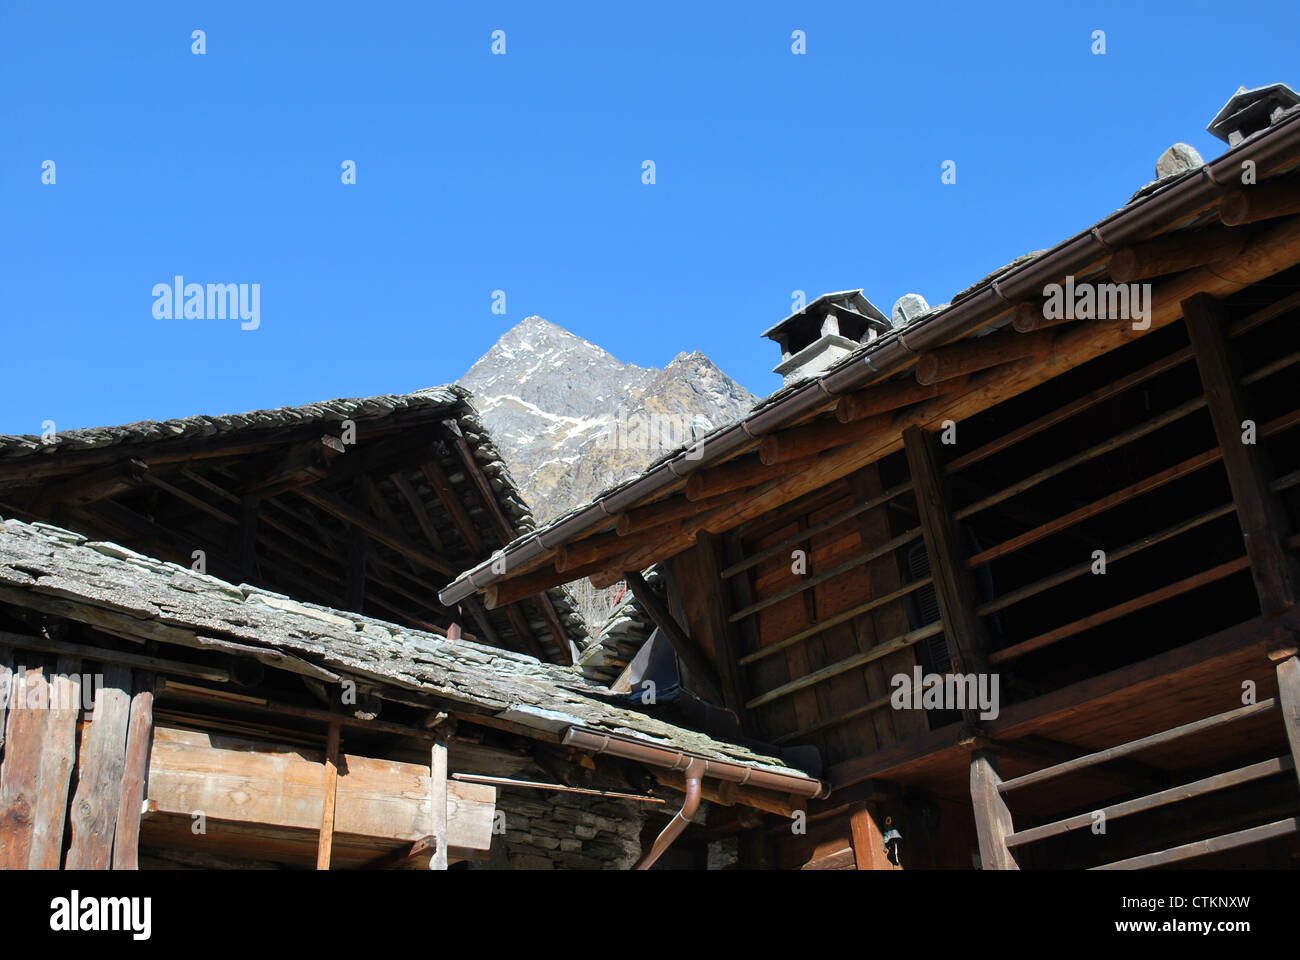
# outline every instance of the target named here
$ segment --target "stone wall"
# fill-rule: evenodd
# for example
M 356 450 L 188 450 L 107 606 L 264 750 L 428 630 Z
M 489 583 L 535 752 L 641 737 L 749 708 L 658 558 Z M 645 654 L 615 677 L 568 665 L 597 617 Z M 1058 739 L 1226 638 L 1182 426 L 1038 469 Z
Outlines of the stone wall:
M 626 870 L 639 858 L 641 851 L 640 834 L 644 816 L 643 805 L 634 801 L 565 792 L 528 789 L 498 788 L 497 813 L 503 814 L 504 833 L 493 837 L 491 860 L 472 864 L 471 869 L 547 869 Z

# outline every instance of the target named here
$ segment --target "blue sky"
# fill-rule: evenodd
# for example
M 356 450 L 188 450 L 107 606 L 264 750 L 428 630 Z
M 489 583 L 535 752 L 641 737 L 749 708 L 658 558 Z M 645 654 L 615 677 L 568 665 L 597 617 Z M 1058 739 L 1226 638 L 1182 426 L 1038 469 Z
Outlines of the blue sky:
M 1188 141 L 1210 159 L 1224 149 L 1203 128 L 1238 86 L 1300 81 L 1298 3 L 940 4 L 790 3 L 507 4 L 276 2 L 38 2 L 0 1 L 0 280 L 4 289 L 0 433 L 39 433 L 46 419 L 61 429 L 407 391 L 456 379 L 513 323 L 537 313 L 639 365 L 663 366 L 680 351 L 701 350 L 756 394 L 776 389 L 777 347 L 757 334 L 789 312 L 792 294 L 860 287 L 883 310 L 912 290 L 938 303 L 1019 254 L 1055 243 L 1123 204 L 1172 142 Z M 246 332 L 235 320 L 154 318 L 152 288 L 179 275 L 198 283 L 260 283 L 260 328 Z M 357 184 L 341 184 L 342 161 L 356 161 Z M 505 30 L 506 55 L 491 54 L 492 31 Z M 807 54 L 792 54 L 792 31 L 805 30 Z M 492 314 L 492 291 L 506 291 L 506 315 Z M 192 54 L 192 30 L 205 30 L 206 54 Z M 956 161 L 957 183 L 941 183 L 943 161 Z M 1092 31 L 1105 30 L 1106 54 L 1092 54 Z M 642 161 L 655 161 L 656 184 L 642 184 Z M 41 183 L 43 161 L 55 160 L 55 184 Z

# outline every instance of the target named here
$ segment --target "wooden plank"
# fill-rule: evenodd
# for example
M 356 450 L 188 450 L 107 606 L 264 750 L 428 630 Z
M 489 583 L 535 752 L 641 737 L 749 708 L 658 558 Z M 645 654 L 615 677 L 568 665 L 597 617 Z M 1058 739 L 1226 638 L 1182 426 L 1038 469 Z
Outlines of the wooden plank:
M 1276 671 L 1278 686 L 1278 702 L 1297 777 L 1300 778 L 1300 661 L 1294 655 L 1277 662 Z
M 105 664 L 103 685 L 96 692 L 93 718 L 82 737 L 79 778 L 70 816 L 71 841 L 65 862 L 65 869 L 108 869 L 112 862 L 112 847 L 122 794 L 121 788 L 125 771 L 126 740 L 131 701 L 131 671 L 117 664 Z
M 301 865 L 315 866 L 324 811 L 322 781 L 325 751 L 241 736 L 179 729 L 160 725 L 156 728 L 148 784 L 149 811 L 145 821 L 169 816 L 189 819 L 195 811 L 203 810 L 209 821 L 260 827 L 268 836 L 302 840 Z M 337 868 L 344 849 L 409 844 L 430 833 L 432 790 L 429 765 L 344 754 L 338 768 L 346 774 L 337 778 L 332 864 Z M 489 850 L 496 793 L 490 785 L 451 781 L 447 789 L 447 831 L 453 857 L 457 850 Z M 194 847 L 204 848 L 212 842 L 203 837 L 192 837 Z
M 1271 615 L 1296 602 L 1300 571 L 1282 543 L 1289 532 L 1285 511 L 1268 490 L 1271 473 L 1263 447 L 1242 443 L 1242 423 L 1253 416 L 1237 381 L 1235 357 L 1230 354 L 1225 335 L 1226 320 L 1221 306 L 1214 298 L 1201 294 L 1187 299 L 1182 305 L 1186 323 L 1237 510 L 1263 614 Z
M 13 675 L 14 684 L 6 720 L 6 740 L 3 768 L 0 772 L 0 870 L 28 868 L 36 827 L 36 818 L 39 799 L 44 742 L 51 712 L 41 706 L 48 696 L 48 684 L 43 666 L 29 667 L 19 664 Z
M 1001 794 L 1002 779 L 994 755 L 989 750 L 976 750 L 971 754 L 970 775 L 970 786 L 978 839 L 982 869 L 1020 869 L 1006 841 L 1014 832 L 1011 815 Z
M 449 841 L 448 818 L 448 759 L 446 739 L 438 738 L 431 746 L 430 785 L 431 833 L 434 838 L 435 846 L 429 869 L 442 870 L 447 869 L 447 849 Z
M 873 604 L 870 608 L 871 639 L 894 636 L 906 631 L 910 625 L 904 605 L 895 601 L 917 589 L 916 582 L 904 584 L 896 557 L 892 553 L 883 555 L 868 564 L 867 575 Z M 915 649 L 909 648 L 873 664 L 864 672 L 869 698 L 878 699 L 891 690 L 890 679 L 899 673 L 910 673 L 917 660 Z M 925 712 L 904 710 L 872 717 L 878 729 L 889 734 L 881 737 L 881 745 L 889 745 L 929 730 L 929 721 Z M 880 498 L 882 485 L 879 465 L 872 463 L 848 478 L 853 497 L 860 502 L 874 502 Z M 889 539 L 890 525 L 886 510 L 874 509 L 858 516 L 858 534 L 863 547 Z M 860 640 L 866 638 L 867 630 L 858 630 Z
M 1148 749 L 1212 731 L 1250 717 L 1277 709 L 1278 703 L 1271 698 L 1177 727 L 1051 766 L 1002 782 L 999 791 L 1007 792 L 1040 783 Z
M 1209 839 L 1186 844 L 1164 851 L 1130 858 L 1092 868 L 1096 870 L 1140 870 L 1193 859 L 1295 834 L 1300 828 L 1300 821 L 1296 817 L 1283 820 Z
M 81 660 L 65 656 L 58 658 L 55 671 L 49 682 L 50 708 L 42 749 L 39 789 L 33 811 L 34 828 L 28 866 L 32 869 L 57 870 L 61 863 L 71 775 L 76 765 L 77 723 L 82 695 Z
M 797 584 L 748 605 L 730 614 L 728 619 L 736 622 L 791 597 L 802 593 L 867 564 L 918 538 L 923 533 L 920 527 L 909 530 L 837 565 L 831 569 L 815 575 L 805 577 Z
M 861 502 L 833 515 L 826 520 L 800 530 L 761 550 L 725 568 L 720 575 L 724 578 L 729 578 L 770 558 L 782 553 L 795 544 L 808 541 L 813 537 L 837 526 L 845 521 L 890 501 L 911 489 L 909 481 L 895 486 L 876 495 L 862 498 Z M 868 541 L 864 541 L 862 546 L 866 549 Z
M 907 584 L 895 591 L 871 599 L 811 625 L 781 640 L 763 647 L 740 658 L 740 664 L 746 665 L 766 658 L 829 628 L 851 620 L 862 614 L 899 599 L 919 589 L 932 583 L 932 579 L 927 577 Z
M 906 456 L 913 481 L 930 567 L 954 673 L 979 674 L 986 670 L 985 653 L 987 642 L 983 624 L 977 615 L 974 588 L 966 568 L 966 553 L 951 510 L 934 449 L 934 438 L 917 427 L 909 427 L 903 433 Z M 975 713 L 968 707 L 965 712 L 973 719 Z
M 1154 809 L 1295 769 L 1290 756 L 1268 760 L 1106 807 L 1100 810 L 1107 822 L 1134 814 Z M 1007 838 L 1008 847 L 1017 847 L 1079 829 L 1090 827 L 1095 821 L 1095 812 L 1089 812 L 1014 833 Z
M 765 692 L 747 702 L 746 706 L 751 709 L 766 704 L 897 652 L 925 639 L 943 632 L 943 623 L 934 623 L 893 638 L 870 649 L 801 676 L 794 680 Z
M 148 768 L 153 738 L 153 705 L 155 678 L 153 674 L 141 671 L 137 673 L 126 738 L 125 772 L 122 787 L 121 805 L 115 829 L 113 848 L 113 870 L 134 870 L 139 868 L 139 846 L 140 818 L 147 790 Z
M 883 833 L 871 810 L 863 803 L 855 806 L 850 816 L 850 825 L 856 870 L 901 870 L 902 866 L 891 861 L 884 850 Z
M 340 728 L 339 723 L 331 723 L 329 727 L 323 767 L 322 815 L 317 855 L 317 870 L 330 870 L 336 808 L 339 752 Z

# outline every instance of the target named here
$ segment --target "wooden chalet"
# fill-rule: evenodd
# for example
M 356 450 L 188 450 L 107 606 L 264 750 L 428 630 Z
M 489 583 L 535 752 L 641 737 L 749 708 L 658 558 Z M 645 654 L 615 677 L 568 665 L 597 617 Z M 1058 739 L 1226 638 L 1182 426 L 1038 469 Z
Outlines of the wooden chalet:
M 437 591 L 455 574 L 536 525 L 465 389 L 449 384 L 405 395 L 336 400 L 297 407 L 60 432 L 50 437 L 0 437 L 0 515 L 63 526 L 226 579 L 443 634 L 455 625 L 466 638 L 568 664 L 587 637 L 580 618 L 564 590 L 543 591 L 488 614 L 472 599 L 453 610 L 438 602 Z
M 749 413 L 553 523 L 514 540 L 496 563 L 478 563 L 440 592 L 448 607 L 478 595 L 489 610 L 585 576 L 599 587 L 625 580 L 676 652 L 684 685 L 728 712 L 742 737 L 817 753 L 830 794 L 806 802 L 807 833 L 780 814 L 709 821 L 737 840 L 741 866 L 845 869 L 1219 866 L 1296 867 L 1300 853 L 1300 663 L 1297 659 L 1300 523 L 1300 98 L 1277 86 L 1237 94 L 1210 128 L 1230 146 L 1217 160 L 1168 164 L 1122 208 L 1050 249 L 1023 257 L 935 309 L 896 312 L 890 323 L 856 291 L 826 296 L 767 333 L 781 343 L 785 386 Z M 927 705 L 894 699 L 903 677 L 983 680 L 998 693 L 992 709 L 950 697 Z M 664 591 L 650 590 L 639 572 L 661 564 Z

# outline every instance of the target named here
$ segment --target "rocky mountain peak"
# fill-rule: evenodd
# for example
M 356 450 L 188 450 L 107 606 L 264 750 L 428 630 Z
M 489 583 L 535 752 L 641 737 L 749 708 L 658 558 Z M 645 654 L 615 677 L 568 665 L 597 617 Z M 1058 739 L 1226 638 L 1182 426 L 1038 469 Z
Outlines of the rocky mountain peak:
M 701 351 L 681 352 L 662 369 L 623 363 L 604 349 L 543 318 L 531 315 L 512 327 L 470 369 L 459 382 L 475 394 L 475 402 L 540 523 L 591 499 L 603 489 L 635 474 L 666 452 L 664 439 L 688 439 L 704 425 L 718 426 L 742 416 L 757 399 L 725 374 Z M 653 430 L 640 426 L 654 421 Z

